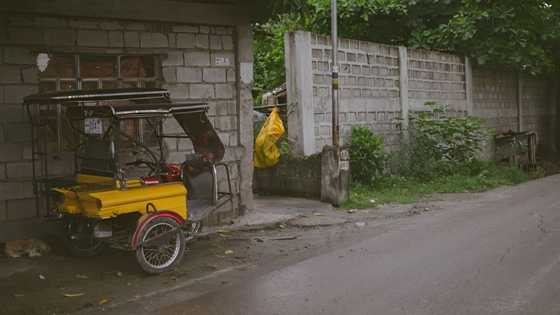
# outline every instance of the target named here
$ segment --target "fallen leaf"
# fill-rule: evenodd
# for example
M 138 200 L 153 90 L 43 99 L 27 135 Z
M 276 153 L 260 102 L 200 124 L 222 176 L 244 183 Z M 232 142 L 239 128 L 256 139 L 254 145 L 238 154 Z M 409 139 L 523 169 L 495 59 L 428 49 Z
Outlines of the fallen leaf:
M 355 209 L 351 209 L 347 211 L 349 214 L 353 214 L 356 213 L 357 210 Z
M 64 296 L 69 298 L 80 297 L 86 294 L 82 293 L 65 293 Z
M 284 224 L 280 224 L 277 226 L 281 229 L 285 229 L 287 226 Z
M 100 300 L 98 304 L 101 305 L 103 305 L 109 302 L 109 300 L 107 299 L 104 299 Z
M 225 234 L 230 233 L 232 232 L 229 230 L 221 229 L 217 231 L 217 233 L 221 234 Z
M 356 222 L 355 225 L 356 227 L 361 228 L 365 227 L 366 223 L 364 222 Z
M 44 280 L 47 278 L 41 274 L 38 275 L 38 276 L 40 280 Z
M 230 255 L 234 254 L 234 251 L 232 250 L 227 250 L 223 253 L 226 255 Z

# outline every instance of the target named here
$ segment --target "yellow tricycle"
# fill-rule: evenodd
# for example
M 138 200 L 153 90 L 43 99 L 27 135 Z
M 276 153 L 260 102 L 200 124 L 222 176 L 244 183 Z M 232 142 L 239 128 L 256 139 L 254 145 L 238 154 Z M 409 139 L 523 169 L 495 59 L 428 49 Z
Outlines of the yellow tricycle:
M 221 162 L 225 152 L 224 146 L 206 115 L 209 106 L 203 103 L 181 103 L 171 102 L 168 91 L 161 89 L 116 89 L 114 90 L 66 91 L 31 95 L 25 98 L 24 105 L 31 123 L 34 188 L 37 199 L 37 206 L 63 220 L 65 245 L 71 253 L 78 256 L 90 256 L 98 254 L 107 246 L 136 252 L 137 262 L 145 272 L 152 274 L 162 273 L 176 266 L 184 255 L 186 243 L 201 231 L 201 222 L 217 209 L 229 203 L 233 206 L 232 182 L 228 165 Z M 54 161 L 65 166 L 62 172 L 51 165 Z M 218 179 L 218 169 L 225 178 Z

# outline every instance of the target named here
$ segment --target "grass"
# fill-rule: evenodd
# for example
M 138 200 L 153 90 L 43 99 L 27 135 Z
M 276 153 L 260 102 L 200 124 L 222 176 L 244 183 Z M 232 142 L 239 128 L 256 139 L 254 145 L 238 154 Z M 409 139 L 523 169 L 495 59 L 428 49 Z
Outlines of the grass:
M 398 203 L 407 204 L 416 202 L 435 193 L 447 193 L 478 192 L 492 189 L 501 186 L 516 185 L 528 181 L 529 177 L 526 173 L 516 168 L 498 166 L 493 163 L 476 162 L 475 166 L 465 171 L 458 172 L 454 175 L 439 177 L 428 181 L 424 181 L 395 176 L 385 177 L 377 181 L 374 185 L 370 186 L 355 184 L 351 187 L 350 198 L 343 206 L 345 208 L 371 208 L 381 204 L 392 203 Z

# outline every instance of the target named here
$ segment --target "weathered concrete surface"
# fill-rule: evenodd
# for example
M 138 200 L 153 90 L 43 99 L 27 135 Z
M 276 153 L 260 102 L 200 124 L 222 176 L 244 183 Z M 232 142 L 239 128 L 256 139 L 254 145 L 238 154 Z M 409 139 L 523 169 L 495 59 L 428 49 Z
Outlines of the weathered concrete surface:
M 254 278 L 244 279 L 241 283 L 166 307 L 153 309 L 162 314 L 418 314 L 558 314 L 560 310 L 560 290 L 557 282 L 560 276 L 560 200 L 557 196 L 560 175 L 520 186 L 477 195 L 459 202 L 442 201 L 438 204 L 447 210 L 402 221 L 387 232 Z

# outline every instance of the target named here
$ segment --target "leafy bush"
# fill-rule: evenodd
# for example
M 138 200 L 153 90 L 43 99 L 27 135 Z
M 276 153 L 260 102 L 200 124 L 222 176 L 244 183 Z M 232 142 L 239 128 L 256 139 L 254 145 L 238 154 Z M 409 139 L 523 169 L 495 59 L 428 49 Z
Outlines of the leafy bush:
M 352 129 L 350 148 L 350 158 L 352 173 L 352 177 L 354 181 L 364 184 L 371 184 L 377 179 L 383 175 L 384 166 L 386 159 L 383 143 L 381 138 L 373 134 L 369 129 L 362 127 L 356 127 Z
M 482 122 L 479 118 L 471 117 L 449 117 L 447 107 L 427 102 L 430 111 L 418 113 L 412 116 L 409 142 L 394 156 L 397 172 L 404 176 L 422 179 L 429 179 L 439 176 L 448 175 L 468 166 L 475 160 L 477 154 L 488 137 L 482 127 Z

